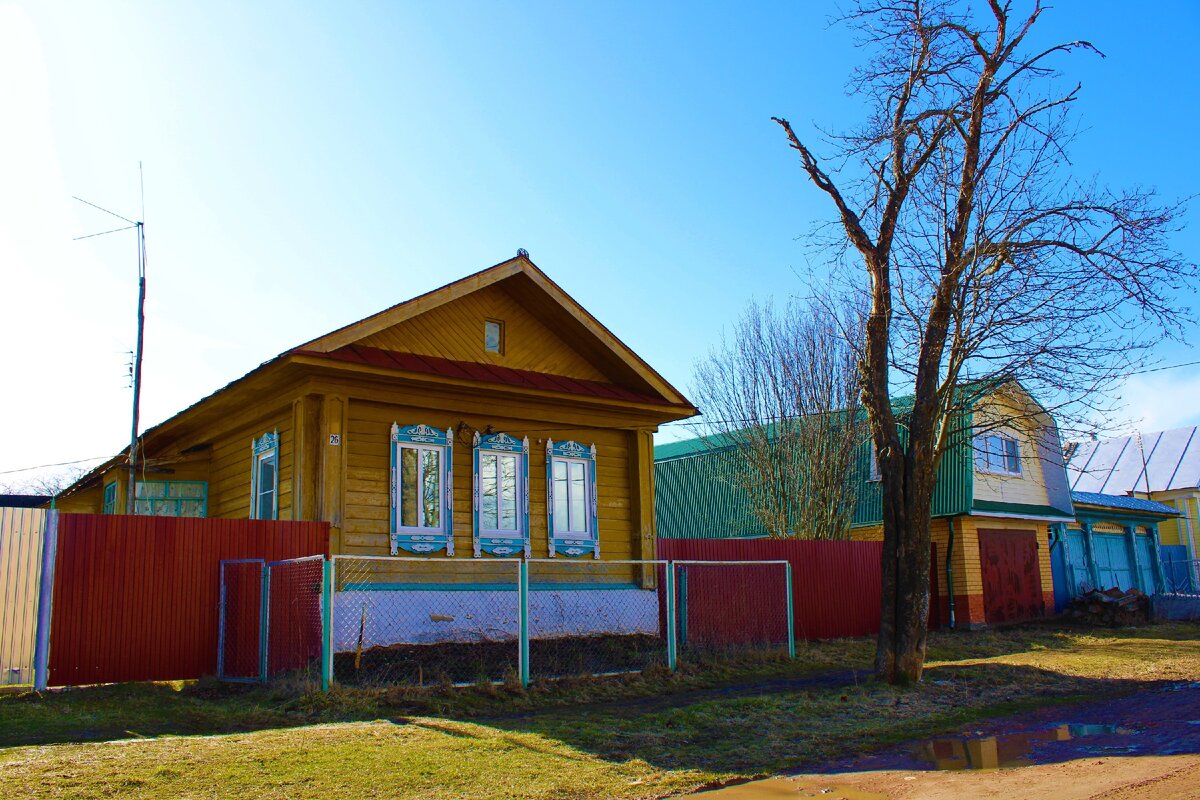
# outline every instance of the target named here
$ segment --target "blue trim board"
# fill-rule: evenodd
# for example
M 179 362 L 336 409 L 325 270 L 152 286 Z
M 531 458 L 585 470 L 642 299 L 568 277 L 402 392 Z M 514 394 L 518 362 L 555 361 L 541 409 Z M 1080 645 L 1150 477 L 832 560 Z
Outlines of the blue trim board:
M 518 591 L 517 582 L 507 583 L 410 583 L 358 582 L 346 584 L 342 591 Z M 591 583 L 549 582 L 532 582 L 528 585 L 531 591 L 607 590 L 629 590 L 646 591 L 639 584 L 631 582 Z

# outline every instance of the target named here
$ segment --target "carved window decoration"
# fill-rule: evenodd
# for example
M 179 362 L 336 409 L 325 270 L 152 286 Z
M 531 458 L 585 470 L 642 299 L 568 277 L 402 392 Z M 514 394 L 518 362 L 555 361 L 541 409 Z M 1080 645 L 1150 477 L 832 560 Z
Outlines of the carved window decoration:
M 451 557 L 454 553 L 452 509 L 453 493 L 452 471 L 453 437 L 451 430 L 443 431 L 424 424 L 402 427 L 394 423 L 391 430 L 391 476 L 390 487 L 391 551 L 394 556 L 404 553 L 428 554 L 443 550 Z
M 479 558 L 484 554 L 500 557 L 512 557 L 522 553 L 527 557 L 531 556 L 528 504 L 528 437 L 521 442 L 504 433 L 482 435 L 476 432 L 474 439 L 474 479 L 473 483 L 474 533 L 474 555 Z
M 580 557 L 588 554 L 600 559 L 597 510 L 596 471 L 596 449 L 594 444 L 586 447 L 574 441 L 554 442 L 547 439 L 547 506 L 550 556 Z
M 252 442 L 252 478 L 250 519 L 274 520 L 278 518 L 278 509 L 279 435 L 277 430 L 265 434 Z

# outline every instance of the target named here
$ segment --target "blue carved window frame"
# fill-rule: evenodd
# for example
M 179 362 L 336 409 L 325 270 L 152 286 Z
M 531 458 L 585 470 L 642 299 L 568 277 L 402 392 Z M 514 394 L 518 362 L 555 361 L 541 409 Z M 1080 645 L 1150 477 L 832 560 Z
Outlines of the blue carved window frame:
M 117 481 L 113 480 L 103 486 L 103 514 L 117 514 L 118 485 Z
M 453 521 L 453 432 L 448 429 L 444 431 L 425 424 L 419 424 L 402 427 L 394 422 L 391 429 L 390 456 L 390 534 L 392 555 L 410 554 L 428 555 L 444 550 L 447 556 L 454 556 Z M 401 501 L 399 465 L 401 461 L 401 450 L 407 447 L 418 450 L 440 450 L 440 525 L 433 527 L 400 525 L 401 517 L 398 505 Z
M 278 520 L 279 477 L 280 468 L 279 449 L 280 437 L 277 429 L 252 440 L 252 475 L 249 519 Z M 273 466 L 270 488 L 262 486 L 262 466 L 269 463 Z M 270 491 L 271 508 L 269 516 L 261 513 L 261 495 Z
M 476 431 L 473 444 L 473 509 L 474 557 L 481 557 L 485 554 L 498 557 L 510 557 L 523 552 L 526 558 L 531 557 L 531 544 L 529 516 L 529 441 L 527 437 L 520 441 L 504 433 L 482 435 Z M 485 530 L 483 524 L 481 463 L 484 455 L 490 454 L 501 456 L 515 456 L 517 465 L 515 506 L 516 510 L 516 529 L 512 531 L 494 530 Z
M 596 559 L 600 558 L 597 505 L 597 486 L 596 449 L 594 444 L 587 447 L 577 442 L 569 440 L 557 443 L 547 439 L 546 450 L 547 510 L 549 549 L 549 556 L 581 557 L 590 553 Z M 571 464 L 582 464 L 585 469 L 585 480 L 584 516 L 587 530 L 556 531 L 555 468 L 556 463 L 563 463 L 569 474 Z

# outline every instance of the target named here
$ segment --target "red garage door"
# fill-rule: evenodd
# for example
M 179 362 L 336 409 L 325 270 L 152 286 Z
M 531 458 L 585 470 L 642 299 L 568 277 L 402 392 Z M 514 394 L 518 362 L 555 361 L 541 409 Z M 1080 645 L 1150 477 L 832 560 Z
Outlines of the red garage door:
M 978 530 L 982 574 L 983 598 L 986 622 L 990 624 L 1014 622 L 1043 617 L 1045 612 L 1038 555 L 1038 542 L 1036 530 Z

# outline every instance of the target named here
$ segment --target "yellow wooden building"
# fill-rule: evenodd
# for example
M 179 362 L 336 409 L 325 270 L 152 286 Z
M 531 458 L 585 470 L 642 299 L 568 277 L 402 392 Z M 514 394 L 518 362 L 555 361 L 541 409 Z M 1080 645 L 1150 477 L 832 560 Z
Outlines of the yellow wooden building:
M 136 511 L 143 514 L 329 521 L 334 554 L 448 556 L 458 559 L 523 556 L 577 559 L 645 559 L 654 557 L 653 434 L 659 425 L 698 413 L 690 402 L 522 254 L 512 259 L 317 338 L 280 355 L 143 434 L 137 464 Z M 125 508 L 129 456 L 123 452 L 75 483 L 56 500 L 61 512 L 121 513 Z

